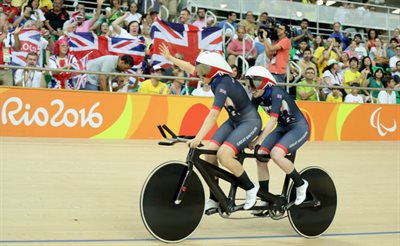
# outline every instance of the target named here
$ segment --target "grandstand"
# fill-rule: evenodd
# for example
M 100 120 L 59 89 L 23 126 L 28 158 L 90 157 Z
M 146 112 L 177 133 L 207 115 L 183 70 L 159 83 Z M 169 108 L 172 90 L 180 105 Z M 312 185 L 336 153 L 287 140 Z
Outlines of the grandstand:
M 214 21 L 211 26 L 225 20 L 228 12 L 235 12 L 237 16 L 236 23 L 244 19 L 246 11 L 251 11 L 254 15 L 254 22 L 257 22 L 262 12 L 266 12 L 276 23 L 285 23 L 289 25 L 292 35 L 300 29 L 300 21 L 305 18 L 309 20 L 308 27 L 314 37 L 318 35 L 323 38 L 323 44 L 332 35 L 333 23 L 341 22 L 341 32 L 348 34 L 351 41 L 356 34 L 361 34 L 361 47 L 375 41 L 368 40 L 368 30 L 375 30 L 387 48 L 391 48 L 393 57 L 394 47 L 389 47 L 395 29 L 400 27 L 400 5 L 399 1 L 380 0 L 358 1 L 303 1 L 265 0 L 236 0 L 232 1 L 216 0 L 177 0 L 177 1 L 160 1 L 158 12 L 161 19 L 166 19 L 173 22 L 178 22 L 180 9 L 188 8 L 191 12 L 191 24 L 198 18 L 196 14 L 199 8 L 207 8 L 206 19 L 211 16 Z M 236 57 L 235 63 L 239 70 L 239 74 L 243 74 L 249 67 L 247 56 L 257 48 L 257 56 L 263 52 L 263 44 L 259 42 L 256 32 L 253 33 L 246 33 L 245 40 L 251 40 L 251 50 L 243 50 L 243 54 Z M 302 77 L 302 72 L 297 59 L 302 59 L 302 51 L 292 40 L 291 60 L 287 70 L 286 82 L 297 83 Z M 64 7 L 71 16 L 75 11 L 77 3 L 85 5 L 86 17 L 94 16 L 97 3 L 93 0 L 78 1 L 74 0 L 63 0 Z M 99 27 L 105 20 L 111 28 L 112 21 L 106 20 L 105 9 L 111 6 L 109 0 L 102 4 L 101 18 L 97 22 Z M 129 12 L 129 7 L 132 0 L 120 1 L 121 16 L 125 12 Z M 138 6 L 138 11 L 148 8 L 154 9 L 153 1 L 135 1 L 145 6 Z M 236 35 L 229 36 L 223 31 L 223 38 L 225 46 L 223 50 L 228 58 L 226 47 Z M 151 18 L 142 20 L 141 26 L 149 31 L 152 20 Z M 344 74 L 344 70 L 348 68 L 345 61 L 341 61 L 341 50 L 335 59 L 344 65 L 340 72 Z M 144 72 L 143 77 L 148 77 L 151 63 L 143 63 Z M 390 69 L 388 61 L 390 57 L 385 55 L 386 63 L 382 65 L 387 73 Z M 317 48 L 309 39 L 308 43 L 313 53 Z M 147 46 L 151 44 L 150 35 L 145 37 Z M 110 31 L 109 37 L 118 35 Z M 317 65 L 317 56 L 312 61 Z M 369 78 L 373 75 L 373 71 L 369 71 Z M 175 2 L 175 5 L 166 5 L 170 2 Z M 48 51 L 52 52 L 52 48 L 48 46 Z M 166 75 L 171 75 L 171 71 L 167 71 Z M 113 79 L 109 76 L 109 85 Z M 350 45 L 348 40 L 344 46 Z M 172 15 L 173 11 L 177 13 L 176 16 Z M 172 6 L 176 9 L 167 9 Z M 374 67 L 376 62 L 372 61 Z M 127 28 L 124 22 L 123 27 Z M 142 11 L 142 15 L 147 14 Z M 49 64 L 45 60 L 44 64 Z M 170 81 L 166 79 L 162 81 Z

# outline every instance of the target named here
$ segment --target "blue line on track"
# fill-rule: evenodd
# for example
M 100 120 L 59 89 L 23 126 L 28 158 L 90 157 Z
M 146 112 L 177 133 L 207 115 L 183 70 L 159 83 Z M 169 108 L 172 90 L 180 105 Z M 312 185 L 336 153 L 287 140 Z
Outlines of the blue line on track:
M 105 239 L 71 240 L 1 240 L 0 244 L 11 243 L 91 243 L 124 242 L 142 242 L 157 241 L 156 239 L 148 238 L 141 238 L 137 239 Z M 259 239 L 282 238 L 296 238 L 302 236 L 296 235 L 273 235 L 271 236 L 248 236 L 226 237 L 208 237 L 188 238 L 187 241 L 201 241 L 224 240 L 229 240 L 252 239 Z M 370 232 L 348 233 L 341 233 L 325 234 L 320 237 L 332 237 L 355 236 L 359 236 L 382 235 L 387 235 L 400 234 L 400 231 L 389 231 L 385 232 Z

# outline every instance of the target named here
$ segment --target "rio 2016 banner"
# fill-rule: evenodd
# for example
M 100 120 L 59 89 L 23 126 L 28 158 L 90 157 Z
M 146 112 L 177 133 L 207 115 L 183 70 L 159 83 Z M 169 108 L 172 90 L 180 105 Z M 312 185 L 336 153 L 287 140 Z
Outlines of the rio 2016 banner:
M 51 137 L 74 138 L 113 139 L 160 139 L 160 135 L 156 127 L 159 124 L 166 124 L 180 135 L 195 135 L 200 128 L 212 105 L 212 99 L 196 97 L 129 94 L 38 89 L 31 89 L 3 87 L 0 91 L 0 136 L 25 137 Z M 342 141 L 347 140 L 400 140 L 400 105 L 315 103 L 311 102 L 299 102 L 298 104 L 305 116 L 310 126 L 311 132 L 310 140 Z M 211 137 L 213 131 L 227 119 L 227 115 L 223 110 L 217 124 L 207 137 Z M 269 117 L 260 107 L 259 111 L 263 119 L 264 124 Z

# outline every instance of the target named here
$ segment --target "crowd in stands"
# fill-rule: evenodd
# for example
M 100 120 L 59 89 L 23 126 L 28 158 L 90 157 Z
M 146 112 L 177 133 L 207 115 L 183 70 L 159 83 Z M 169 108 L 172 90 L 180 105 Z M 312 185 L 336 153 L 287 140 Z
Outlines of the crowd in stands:
M 73 32 L 94 32 L 97 36 L 117 37 L 142 40 L 147 46 L 145 61 L 149 60 L 149 52 L 152 42 L 150 35 L 151 26 L 159 13 L 160 6 L 164 5 L 170 9 L 170 21 L 195 25 L 201 28 L 216 26 L 222 28 L 227 38 L 224 49 L 228 63 L 234 68 L 236 78 L 242 79 L 242 61 L 238 57 L 245 55 L 244 60 L 250 65 L 264 65 L 271 71 L 278 82 L 297 82 L 298 86 L 291 88 L 291 94 L 298 100 L 361 103 L 400 103 L 400 29 L 387 30 L 391 38 L 387 40 L 381 38 L 378 30 L 370 29 L 366 31 L 366 36 L 360 33 L 352 34 L 346 33 L 340 22 L 332 23 L 332 32 L 328 37 L 310 31 L 308 19 L 304 19 L 299 22 L 297 27 L 288 26 L 285 21 L 271 17 L 266 11 L 257 16 L 251 11 L 244 13 L 243 20 L 239 21 L 237 12 L 228 12 L 225 19 L 219 21 L 210 16 L 206 18 L 206 9 L 198 8 L 196 13 L 192 13 L 183 6 L 177 6 L 177 1 L 159 0 L 147 1 L 148 10 L 144 12 L 144 0 L 112 0 L 106 8 L 104 0 L 97 0 L 97 7 L 93 15 L 88 16 L 85 5 L 79 2 L 75 7 L 75 12 L 66 12 L 62 0 L 3 0 L 0 4 L 0 64 L 10 64 L 10 54 L 20 48 L 18 33 L 23 29 L 34 29 L 40 31 L 40 44 L 37 52 L 29 52 L 26 57 L 26 67 L 72 68 L 79 69 L 78 61 L 68 52 L 68 35 Z M 137 70 L 138 74 L 149 74 L 159 76 L 146 79 L 131 80 L 122 76 L 112 78 L 111 89 L 107 82 L 109 78 L 105 75 L 92 75 L 88 77 L 87 90 L 109 90 L 123 92 L 207 96 L 214 96 L 208 85 L 177 79 L 170 81 L 160 78 L 164 75 L 184 77 L 188 76 L 177 67 L 164 68 L 147 64 L 145 68 Z M 69 73 L 51 73 L 22 69 L 15 71 L 0 68 L 0 85 L 34 87 L 44 87 L 60 89 L 73 89 L 69 82 L 73 75 Z M 134 62 L 126 56 L 115 57 L 111 56 L 89 62 L 86 67 L 88 71 L 121 72 L 131 68 Z M 360 90 L 356 87 L 385 88 L 389 90 Z M 174 56 L 184 60 L 183 54 L 177 53 Z M 324 87 L 311 87 L 305 85 L 319 85 Z M 355 87 L 344 89 L 340 86 Z M 288 66 L 291 73 L 285 72 Z

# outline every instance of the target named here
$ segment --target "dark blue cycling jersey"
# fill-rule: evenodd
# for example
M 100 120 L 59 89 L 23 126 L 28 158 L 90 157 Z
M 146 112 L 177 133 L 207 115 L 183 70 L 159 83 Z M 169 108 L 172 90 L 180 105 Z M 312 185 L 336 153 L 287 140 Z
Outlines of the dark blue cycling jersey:
M 255 99 L 253 96 L 252 100 L 253 104 L 262 106 L 271 117 L 278 117 L 278 124 L 283 126 L 291 124 L 300 122 L 307 123 L 307 122 L 303 114 L 298 107 L 295 102 L 286 91 L 280 87 L 276 86 L 271 88 L 266 88 L 264 95 Z
M 213 109 L 219 110 L 223 107 L 226 109 L 229 115 L 229 119 L 222 124 L 214 134 L 211 140 L 214 143 L 219 146 L 225 144 L 231 148 L 236 154 L 244 149 L 259 133 L 261 129 L 261 119 L 256 109 L 249 99 L 249 98 L 243 86 L 236 80 L 227 75 L 223 76 L 219 76 L 213 79 L 211 86 L 215 96 L 213 105 Z
M 306 142 L 310 134 L 308 123 L 293 99 L 281 87 L 270 87 L 265 90 L 264 94 L 260 97 L 251 99 L 252 101 L 258 108 L 258 105 L 262 106 L 268 113 L 272 117 L 277 117 L 278 125 L 262 142 L 260 150 L 263 150 L 269 154 L 274 146 L 282 149 L 286 154 L 295 152 L 299 148 Z
M 213 106 L 213 108 L 220 111 L 224 107 L 227 111 L 229 115 L 229 119 L 237 123 L 243 120 L 254 119 L 259 119 L 259 115 L 256 109 L 248 98 L 248 96 L 245 90 L 238 80 L 236 80 L 227 75 L 222 76 L 218 76 L 212 81 L 211 86 L 213 92 L 215 96 Z

